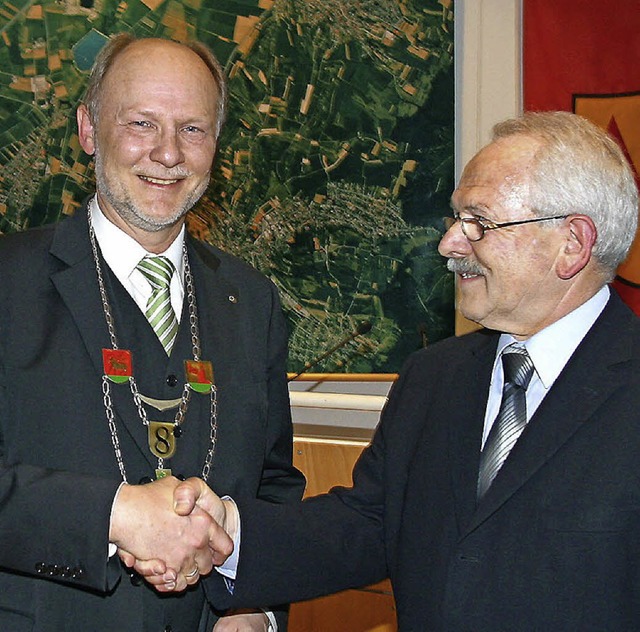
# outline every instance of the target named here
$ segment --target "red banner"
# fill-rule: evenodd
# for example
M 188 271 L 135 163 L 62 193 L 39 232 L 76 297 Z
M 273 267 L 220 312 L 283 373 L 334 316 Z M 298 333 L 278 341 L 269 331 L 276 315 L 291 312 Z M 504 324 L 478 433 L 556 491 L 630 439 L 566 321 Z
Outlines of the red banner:
M 523 0 L 523 74 L 524 104 L 526 110 L 568 110 L 584 116 L 608 131 L 617 139 L 634 167 L 637 181 L 640 170 L 640 4 L 638 0 L 617 0 L 612 3 L 605 0 Z M 636 238 L 629 257 L 620 267 L 614 284 L 625 300 L 640 314 L 640 234 Z

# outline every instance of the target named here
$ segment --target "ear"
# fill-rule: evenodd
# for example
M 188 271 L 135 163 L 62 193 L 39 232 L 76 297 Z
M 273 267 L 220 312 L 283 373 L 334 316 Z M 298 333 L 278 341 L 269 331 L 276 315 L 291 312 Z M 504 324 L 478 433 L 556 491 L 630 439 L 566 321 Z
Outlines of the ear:
M 593 247 L 597 236 L 597 229 L 592 219 L 585 215 L 572 215 L 567 218 L 568 224 L 565 228 L 566 238 L 556 264 L 556 270 L 559 277 L 566 280 L 572 278 L 585 268 L 590 261 Z
M 76 113 L 79 141 L 83 149 L 87 154 L 92 155 L 95 153 L 95 128 L 88 110 L 84 104 L 81 104 L 77 109 Z

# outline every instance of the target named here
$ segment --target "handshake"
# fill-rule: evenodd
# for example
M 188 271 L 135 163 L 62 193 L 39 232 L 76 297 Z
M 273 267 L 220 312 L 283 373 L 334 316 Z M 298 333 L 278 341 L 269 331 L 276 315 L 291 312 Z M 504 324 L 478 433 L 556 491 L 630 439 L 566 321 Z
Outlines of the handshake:
M 172 476 L 144 485 L 122 485 L 113 504 L 109 535 L 109 541 L 116 546 L 118 555 L 127 566 L 133 568 L 160 592 L 182 591 L 226 561 L 233 551 L 233 537 L 238 527 L 238 512 L 233 502 L 221 500 L 201 479 L 192 478 L 182 482 Z

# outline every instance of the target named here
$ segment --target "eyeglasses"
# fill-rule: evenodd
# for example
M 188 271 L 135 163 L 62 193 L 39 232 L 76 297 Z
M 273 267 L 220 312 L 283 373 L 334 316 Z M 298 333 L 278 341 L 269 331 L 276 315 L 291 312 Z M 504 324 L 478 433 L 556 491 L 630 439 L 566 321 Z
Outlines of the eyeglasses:
M 448 230 L 460 221 L 462 232 L 469 241 L 475 242 L 479 241 L 483 238 L 486 231 L 524 224 L 561 219 L 565 219 L 568 215 L 532 218 L 528 219 L 501 223 L 492 222 L 488 220 L 474 217 L 462 217 L 458 214 L 454 213 L 453 217 L 443 217 L 445 229 Z

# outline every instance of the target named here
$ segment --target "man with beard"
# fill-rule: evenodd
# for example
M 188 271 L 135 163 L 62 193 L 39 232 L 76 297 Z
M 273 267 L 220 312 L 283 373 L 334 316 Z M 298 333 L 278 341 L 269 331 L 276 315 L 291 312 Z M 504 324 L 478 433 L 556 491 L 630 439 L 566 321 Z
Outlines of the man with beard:
M 570 113 L 536 113 L 506 121 L 495 127 L 493 140 L 469 162 L 452 197 L 453 214 L 438 248 L 458 277 L 461 313 L 486 329 L 440 342 L 411 355 L 393 389 L 372 442 L 354 469 L 354 484 L 292 506 L 270 506 L 259 501 L 238 499 L 239 515 L 230 500 L 221 502 L 196 479 L 176 487 L 176 496 L 190 508 L 196 500 L 239 541 L 239 558 L 233 594 L 219 595 L 224 602 L 255 606 L 267 601 L 302 599 L 391 577 L 401 632 L 594 631 L 640 630 L 640 327 L 637 318 L 608 287 L 636 232 L 639 199 L 633 173 L 618 145 L 596 126 Z M 138 562 L 138 566 L 161 591 L 171 586 L 176 574 Z
M 286 608 L 242 613 L 215 612 L 208 606 L 200 580 L 222 557 L 213 556 L 208 543 L 216 534 L 226 555 L 233 546 L 207 514 L 198 508 L 183 517 L 174 513 L 173 492 L 181 477 L 200 477 L 220 493 L 283 502 L 301 498 L 303 478 L 291 465 L 292 435 L 285 370 L 286 330 L 275 287 L 258 272 L 219 249 L 196 241 L 185 233 L 185 215 L 207 189 L 225 109 L 226 87 L 221 67 L 205 45 L 119 35 L 100 52 L 90 78 L 86 97 L 77 112 L 79 142 L 95 160 L 97 191 L 75 215 L 53 226 L 4 237 L 0 243 L 0 534 L 0 630 L 175 632 L 286 629 Z M 127 553 L 142 558 L 156 558 L 180 571 L 173 595 L 159 595 L 119 561 Z M 224 579 L 216 573 L 205 581 L 224 586 Z

